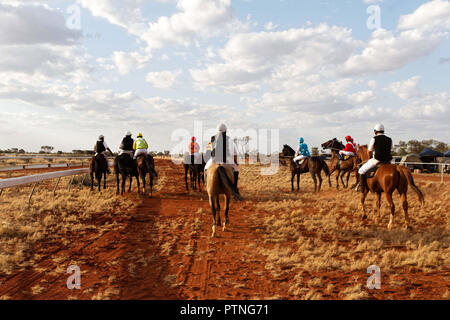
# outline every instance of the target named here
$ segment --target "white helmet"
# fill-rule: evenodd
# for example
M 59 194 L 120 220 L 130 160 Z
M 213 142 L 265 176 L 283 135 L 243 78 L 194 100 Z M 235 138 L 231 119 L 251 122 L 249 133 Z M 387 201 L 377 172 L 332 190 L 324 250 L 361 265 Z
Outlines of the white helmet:
M 104 137 L 103 135 L 102 135 L 100 135 L 98 139 L 100 140 L 105 138 Z
M 222 123 L 223 124 L 219 124 L 217 128 L 218 132 L 224 133 L 228 130 L 227 129 L 226 125 Z
M 126 136 L 132 136 L 132 133 L 129 131 L 127 131 L 125 135 Z
M 382 124 L 378 124 L 374 127 L 374 131 L 379 132 L 384 132 L 385 130 L 384 125 Z

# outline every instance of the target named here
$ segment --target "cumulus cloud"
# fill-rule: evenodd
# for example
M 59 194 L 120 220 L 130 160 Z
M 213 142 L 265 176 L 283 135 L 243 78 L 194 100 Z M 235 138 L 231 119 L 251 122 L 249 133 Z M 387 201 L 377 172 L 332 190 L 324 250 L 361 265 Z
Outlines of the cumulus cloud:
M 177 78 L 181 75 L 182 71 L 180 70 L 176 70 L 178 71 L 170 71 L 152 72 L 148 73 L 146 77 L 146 81 L 152 84 L 153 87 L 163 89 L 167 89 L 171 88 L 175 85 Z
M 405 81 L 395 82 L 391 84 L 387 89 L 391 91 L 395 94 L 402 99 L 405 100 L 411 99 L 411 98 L 420 96 L 419 83 L 421 79 L 421 77 L 419 76 L 415 76 Z

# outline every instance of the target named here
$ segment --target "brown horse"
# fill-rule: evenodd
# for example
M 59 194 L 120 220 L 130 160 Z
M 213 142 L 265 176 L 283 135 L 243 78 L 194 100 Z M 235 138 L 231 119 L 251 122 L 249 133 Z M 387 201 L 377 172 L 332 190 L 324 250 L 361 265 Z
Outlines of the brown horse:
M 137 160 L 136 159 L 139 175 L 143 183 L 143 191 L 145 195 L 146 189 L 146 175 L 149 174 L 150 196 L 151 198 L 152 196 L 153 182 L 154 178 L 155 178 L 159 177 L 155 169 L 155 164 L 154 159 L 151 155 L 147 154 L 148 155 L 143 155 L 139 156 Z
M 93 156 L 90 161 L 90 166 L 91 188 L 91 192 L 94 188 L 94 173 L 98 183 L 98 190 L 100 193 L 101 189 L 101 185 L 102 175 L 104 178 L 104 183 L 103 188 L 106 189 L 106 176 L 108 169 L 108 161 L 104 155 L 102 154 L 98 154 L 94 156 Z
M 191 156 L 187 156 L 184 161 L 185 177 L 186 191 L 189 192 L 188 175 L 189 173 L 189 179 L 191 187 L 194 191 L 197 191 L 197 185 L 200 192 L 202 192 L 201 183 L 205 186 L 204 175 L 204 170 L 206 163 L 203 154 L 200 154 L 201 158 L 201 163 L 197 163 L 191 164 Z
M 411 229 L 409 224 L 407 196 L 408 186 L 409 184 L 417 194 L 421 203 L 424 204 L 424 197 L 422 192 L 415 184 L 412 176 L 408 169 L 404 167 L 391 164 L 381 164 L 373 177 L 368 177 L 367 182 L 368 190 L 367 187 L 361 197 L 361 202 L 363 213 L 363 219 L 367 219 L 367 216 L 364 204 L 368 193 L 370 191 L 377 194 L 377 204 L 378 216 L 377 221 L 379 222 L 381 218 L 381 195 L 384 191 L 387 200 L 389 204 L 391 213 L 388 228 L 390 230 L 392 229 L 395 207 L 392 197 L 393 192 L 396 190 L 400 193 L 403 208 L 406 228 Z M 358 152 L 358 158 L 362 163 L 366 163 L 372 156 L 367 146 L 360 146 Z
M 213 219 L 212 233 L 212 237 L 215 237 L 216 226 L 221 226 L 220 211 L 220 202 L 219 197 L 222 193 L 225 197 L 225 221 L 223 227 L 224 232 L 229 222 L 229 218 L 228 214 L 231 195 L 238 201 L 242 200 L 241 196 L 234 186 L 234 177 L 233 168 L 229 165 L 220 165 L 215 163 L 208 169 L 207 180 L 207 184 L 206 188 L 208 193 L 210 206 L 211 206 Z M 218 215 L 218 219 L 216 221 L 216 214 Z
M 282 152 L 282 155 L 287 158 L 290 158 L 291 182 L 292 192 L 294 192 L 294 179 L 297 175 L 297 190 L 300 191 L 300 175 L 309 172 L 314 182 L 314 192 L 320 192 L 323 180 L 321 175 L 322 169 L 328 177 L 330 173 L 328 166 L 325 162 L 322 157 L 317 157 L 313 156 L 304 161 L 299 167 L 293 160 L 295 156 L 295 152 L 289 145 L 284 145 Z M 319 184 L 317 187 L 317 180 L 319 180 Z M 331 188 L 331 181 L 330 186 Z
M 332 155 L 330 167 L 329 183 L 331 187 L 331 176 L 335 171 L 337 172 L 336 181 L 336 186 L 339 190 L 339 177 L 341 181 L 344 188 L 348 188 L 350 175 L 354 171 L 356 183 L 350 188 L 356 187 L 358 180 L 358 156 L 352 157 L 346 160 L 340 160 L 338 156 L 339 151 L 344 149 L 346 147 L 340 142 L 335 138 L 322 144 L 322 148 L 331 150 Z M 346 174 L 346 183 L 344 183 L 344 177 Z

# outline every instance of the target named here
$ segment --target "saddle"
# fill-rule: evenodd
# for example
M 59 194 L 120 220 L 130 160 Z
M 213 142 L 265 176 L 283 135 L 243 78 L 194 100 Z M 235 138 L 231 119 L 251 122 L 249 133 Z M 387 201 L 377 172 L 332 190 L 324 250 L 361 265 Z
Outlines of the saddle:
M 381 167 L 386 164 L 390 164 L 390 162 L 382 163 L 381 162 L 378 164 L 373 168 L 366 173 L 366 177 L 369 178 L 373 178 L 380 167 Z

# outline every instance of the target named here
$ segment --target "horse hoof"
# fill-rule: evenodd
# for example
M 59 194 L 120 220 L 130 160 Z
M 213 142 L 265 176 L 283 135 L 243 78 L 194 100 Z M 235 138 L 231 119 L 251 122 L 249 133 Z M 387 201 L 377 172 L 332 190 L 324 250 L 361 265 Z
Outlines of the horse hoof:
M 365 213 L 362 217 L 362 220 L 367 220 L 368 218 L 368 217 Z
M 224 224 L 222 231 L 225 232 L 226 228 L 226 225 Z

